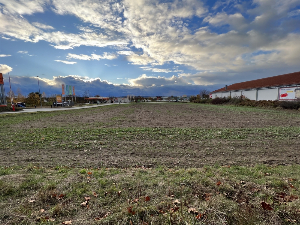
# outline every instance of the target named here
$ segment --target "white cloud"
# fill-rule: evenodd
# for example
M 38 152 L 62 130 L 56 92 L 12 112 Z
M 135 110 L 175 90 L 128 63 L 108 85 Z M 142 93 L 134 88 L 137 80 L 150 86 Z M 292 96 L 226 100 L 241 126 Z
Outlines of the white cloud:
M 127 60 L 133 64 L 138 65 L 147 65 L 151 63 L 153 63 L 156 61 L 153 58 L 146 54 L 145 53 L 141 55 L 135 54 L 137 53 L 133 53 L 131 54 L 126 56 Z
M 146 71 L 150 71 L 158 73 L 164 73 L 179 72 L 183 72 L 182 70 L 174 69 L 164 69 L 152 67 L 146 66 L 142 67 L 139 67 L 142 69 Z
M 78 62 L 73 62 L 60 60 L 55 60 L 53 61 L 60 62 L 61 62 L 65 64 L 76 64 Z
M 28 55 L 28 51 L 18 51 L 17 53 L 30 56 L 34 56 L 29 54 Z
M 0 54 L 0 57 L 8 57 L 12 55 L 10 55 Z
M 91 54 L 91 56 L 86 55 L 82 54 L 81 55 L 73 54 L 69 53 L 67 57 L 67 59 L 71 59 L 74 58 L 72 59 L 85 60 L 98 60 L 105 59 L 112 60 L 118 57 L 117 56 L 116 54 L 113 54 L 105 52 L 104 51 L 103 55 Z
M 265 70 L 282 67 L 297 67 L 299 63 L 299 44 L 300 36 L 298 30 L 299 0 L 254 0 L 244 4 L 252 5 L 248 11 L 243 3 L 237 0 L 218 1 L 212 9 L 208 9 L 200 0 L 184 0 L 166 1 L 154 0 L 150 1 L 142 0 L 88 0 L 84 1 L 78 0 L 26 0 L 0 0 L 2 4 L 0 12 L 0 35 L 6 39 L 12 38 L 35 43 L 42 40 L 47 42 L 57 49 L 72 49 L 80 46 L 109 47 L 117 54 L 104 53 L 103 55 L 68 54 L 67 59 L 87 60 L 116 59 L 117 55 L 123 55 L 132 65 L 142 65 L 142 70 L 165 73 L 174 72 L 181 72 L 174 69 L 162 69 L 153 67 L 171 62 L 193 68 L 199 71 L 207 71 L 214 78 L 214 72 L 226 74 L 230 72 L 244 72 L 256 68 Z M 75 23 L 80 33 L 68 33 L 60 31 L 53 31 L 53 27 L 36 22 L 32 24 L 21 15 L 31 15 L 37 12 L 43 12 L 46 8 L 46 4 L 51 4 L 52 10 L 57 14 L 75 16 L 84 23 L 80 25 Z M 207 75 L 187 75 L 181 76 L 193 83 L 207 82 Z M 139 80 L 155 79 L 153 77 L 144 77 Z M 198 19 L 205 22 L 190 23 Z M 75 63 L 67 61 L 58 61 L 60 62 Z M 156 80 L 163 81 L 162 77 Z M 127 48 L 132 46 L 132 50 Z
M 43 24 L 38 22 L 33 22 L 35 23 L 32 23 L 35 27 L 40 28 L 46 30 L 51 30 L 55 29 L 51 26 Z
M 0 72 L 4 74 L 7 73 L 11 72 L 12 71 L 12 67 L 9 66 L 4 64 L 0 64 Z
M 120 55 L 124 55 L 128 56 L 134 54 L 134 52 L 130 51 L 118 51 L 117 53 Z
M 19 51 L 16 53 L 24 54 L 28 54 L 28 51 Z
M 4 5 L 5 11 L 12 14 L 29 15 L 34 14 L 32 13 L 40 12 L 40 13 L 44 11 L 43 7 L 44 9 L 45 4 L 49 3 L 49 0 L 8 0 L 10 1 L 4 0 L 0 0 L 0 3 Z
M 133 86 L 147 87 L 156 86 L 161 86 L 161 85 L 165 86 L 184 85 L 188 85 L 188 82 L 180 76 L 173 76 L 168 78 L 159 76 L 158 77 L 152 76 L 148 76 L 145 74 L 142 75 L 135 79 L 128 79 L 128 82 Z

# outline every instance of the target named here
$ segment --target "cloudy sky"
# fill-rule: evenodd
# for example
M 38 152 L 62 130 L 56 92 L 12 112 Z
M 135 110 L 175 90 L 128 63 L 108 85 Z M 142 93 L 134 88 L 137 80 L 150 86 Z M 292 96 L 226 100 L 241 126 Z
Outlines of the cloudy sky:
M 204 89 L 211 91 L 238 82 L 300 71 L 300 0 L 133 0 L 0 0 L 0 72 L 4 74 L 5 87 L 8 92 L 8 72 L 11 76 L 12 90 L 20 88 L 24 95 L 38 90 L 37 76 L 40 76 L 40 89 L 48 95 L 61 93 L 61 84 L 76 86 L 76 94 L 81 95 L 87 91 L 90 95 L 111 96 L 136 95 L 193 95 Z

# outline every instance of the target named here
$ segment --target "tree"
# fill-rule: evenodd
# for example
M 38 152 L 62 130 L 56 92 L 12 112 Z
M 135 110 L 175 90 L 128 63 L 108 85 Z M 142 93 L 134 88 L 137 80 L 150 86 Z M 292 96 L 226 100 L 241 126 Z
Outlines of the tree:
M 208 99 L 209 97 L 210 92 L 209 91 L 205 89 L 201 89 L 199 93 L 201 99 L 202 97 L 202 99 L 205 98 L 203 99 Z
M 33 92 L 29 93 L 27 98 L 25 99 L 25 103 L 28 105 L 39 105 L 40 103 L 40 97 L 38 92 Z
M 22 95 L 21 90 L 19 87 L 17 90 L 17 97 L 16 97 L 14 102 L 24 102 L 25 101 L 25 97 L 26 96 Z

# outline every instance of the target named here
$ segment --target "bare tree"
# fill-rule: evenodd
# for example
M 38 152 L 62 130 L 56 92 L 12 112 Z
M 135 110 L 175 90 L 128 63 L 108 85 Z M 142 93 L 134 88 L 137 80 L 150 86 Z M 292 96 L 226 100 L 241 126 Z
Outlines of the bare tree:
M 201 89 L 199 93 L 201 99 L 202 97 L 202 99 L 205 98 L 203 99 L 208 99 L 209 98 L 209 94 L 210 92 L 206 89 Z

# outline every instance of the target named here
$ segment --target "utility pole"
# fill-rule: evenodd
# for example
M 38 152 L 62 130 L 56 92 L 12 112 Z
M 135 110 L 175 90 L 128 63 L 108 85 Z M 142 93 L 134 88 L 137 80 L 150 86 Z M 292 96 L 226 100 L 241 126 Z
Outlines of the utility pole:
M 37 76 L 38 80 L 39 93 L 40 99 L 41 107 L 42 109 L 42 97 L 40 93 L 39 79 L 39 76 Z

